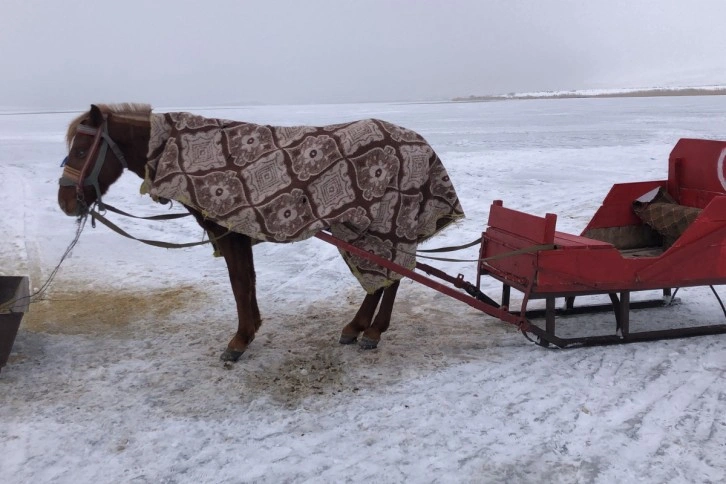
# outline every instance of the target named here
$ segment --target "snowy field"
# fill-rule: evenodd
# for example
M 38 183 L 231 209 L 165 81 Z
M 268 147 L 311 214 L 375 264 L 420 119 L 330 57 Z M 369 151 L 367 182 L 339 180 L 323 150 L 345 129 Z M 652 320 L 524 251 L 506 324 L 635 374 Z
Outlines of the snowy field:
M 9 363 L 0 374 L 0 481 L 5 483 L 408 482 L 718 483 L 726 481 L 726 335 L 609 347 L 554 350 L 534 346 L 512 327 L 408 280 L 402 283 L 392 324 L 376 351 L 337 344 L 339 331 L 355 312 L 363 294 L 333 247 L 315 239 L 290 245 L 261 244 L 255 248 L 259 299 L 264 321 L 256 339 L 238 363 L 225 365 L 218 358 L 236 328 L 236 314 L 223 260 L 212 258 L 209 247 L 173 251 L 143 246 L 90 223 L 43 301 L 33 304 L 21 327 Z M 378 104 L 258 107 L 195 111 L 205 115 L 270 124 L 327 124 L 367 117 L 381 118 L 420 131 L 438 151 L 456 186 L 468 218 L 428 243 L 426 247 L 463 243 L 477 238 L 484 228 L 492 199 L 503 199 L 508 206 L 537 214 L 558 213 L 558 230 L 580 233 L 613 183 L 667 178 L 667 153 L 680 137 L 726 138 L 726 96 L 701 97 L 543 100 L 462 104 Z M 56 207 L 58 164 L 65 155 L 64 131 L 74 113 L 0 116 L 0 275 L 28 274 L 36 288 L 46 279 L 75 233 L 75 223 Z M 653 325 L 720 321 L 724 316 L 708 287 L 679 291 L 680 305 L 633 313 L 632 321 Z M 187 219 L 159 224 L 119 220 L 122 227 L 141 236 L 180 242 L 201 238 L 201 230 Z M 138 194 L 140 180 L 128 173 L 112 189 L 106 201 L 139 214 L 161 214 L 167 209 Z M 448 272 L 475 280 L 475 264 L 435 263 Z M 483 289 L 498 298 L 499 285 L 486 279 Z M 577 326 L 597 325 L 599 316 L 578 318 Z M 462 258 L 476 258 L 476 247 L 460 253 Z

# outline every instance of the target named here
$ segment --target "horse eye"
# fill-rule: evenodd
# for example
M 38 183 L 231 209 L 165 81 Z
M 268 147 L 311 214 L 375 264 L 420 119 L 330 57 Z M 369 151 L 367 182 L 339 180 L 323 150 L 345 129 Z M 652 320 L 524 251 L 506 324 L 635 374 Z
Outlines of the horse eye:
M 79 158 L 83 158 L 84 157 L 86 152 L 82 149 L 78 149 L 76 153 Z

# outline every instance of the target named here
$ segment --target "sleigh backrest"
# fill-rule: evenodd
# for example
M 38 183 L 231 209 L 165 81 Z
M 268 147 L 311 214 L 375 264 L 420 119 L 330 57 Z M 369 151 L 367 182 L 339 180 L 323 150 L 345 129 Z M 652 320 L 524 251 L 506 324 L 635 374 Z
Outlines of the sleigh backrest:
M 715 196 L 726 194 L 726 169 L 725 165 L 726 151 L 726 141 L 721 141 L 698 139 L 680 139 L 670 154 L 667 190 L 679 204 L 691 207 L 704 208 Z
M 641 235 L 647 239 L 651 236 L 645 230 L 642 234 L 637 227 L 643 225 L 632 209 L 632 201 L 655 188 L 662 187 L 681 205 L 698 208 L 705 208 L 715 196 L 726 194 L 726 171 L 724 167 L 726 155 L 726 141 L 684 138 L 679 141 L 672 150 L 669 159 L 668 180 L 623 183 L 614 185 L 581 235 L 603 239 L 603 235 L 591 231 L 616 227 L 634 227 L 639 233 L 637 240 Z M 605 238 L 618 245 L 613 238 Z

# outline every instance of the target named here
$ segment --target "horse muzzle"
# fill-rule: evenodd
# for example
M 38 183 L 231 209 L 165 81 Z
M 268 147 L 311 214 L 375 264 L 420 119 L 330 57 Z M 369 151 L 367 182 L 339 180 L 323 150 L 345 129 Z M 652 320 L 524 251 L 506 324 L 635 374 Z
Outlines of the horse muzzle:
M 75 187 L 65 186 L 60 186 L 58 193 L 58 204 L 61 210 L 68 216 L 81 216 L 88 213 L 88 205 L 84 200 L 79 198 Z

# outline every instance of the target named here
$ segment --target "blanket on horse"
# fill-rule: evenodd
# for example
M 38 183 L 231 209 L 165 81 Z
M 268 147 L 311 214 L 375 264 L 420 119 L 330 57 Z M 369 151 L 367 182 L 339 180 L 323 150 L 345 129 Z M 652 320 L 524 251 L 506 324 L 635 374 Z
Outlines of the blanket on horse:
M 146 177 L 142 191 L 147 192 L 156 200 L 171 199 L 193 208 L 222 226 L 260 241 L 291 242 L 306 239 L 321 230 L 330 230 L 334 236 L 409 268 L 415 267 L 415 252 L 418 242 L 425 240 L 464 215 L 454 188 L 438 156 L 418 133 L 383 121 L 371 119 L 322 127 L 301 126 L 281 127 L 207 118 L 187 113 L 151 114 L 151 133 Z M 368 293 L 391 284 L 402 276 L 341 250 L 350 269 Z

